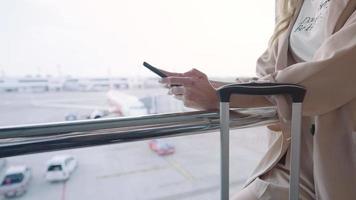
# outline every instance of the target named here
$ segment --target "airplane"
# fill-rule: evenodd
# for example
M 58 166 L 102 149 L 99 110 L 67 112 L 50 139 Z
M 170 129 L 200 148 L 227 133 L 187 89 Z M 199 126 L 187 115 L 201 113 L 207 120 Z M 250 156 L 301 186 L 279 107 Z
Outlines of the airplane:
M 145 106 L 143 102 L 136 97 L 117 90 L 109 90 L 106 94 L 106 98 L 109 105 L 99 108 L 92 107 L 94 108 L 88 115 L 80 116 L 76 113 L 70 113 L 65 116 L 65 121 L 72 121 L 82 119 L 97 119 L 105 117 L 122 117 L 135 116 L 146 115 L 148 114 L 148 110 Z
M 106 95 L 107 98 L 110 106 L 108 110 L 111 113 L 113 113 L 119 116 L 134 116 L 147 115 L 148 113 L 147 109 L 142 101 L 140 101 L 137 97 L 130 95 L 127 94 L 117 90 L 109 90 Z

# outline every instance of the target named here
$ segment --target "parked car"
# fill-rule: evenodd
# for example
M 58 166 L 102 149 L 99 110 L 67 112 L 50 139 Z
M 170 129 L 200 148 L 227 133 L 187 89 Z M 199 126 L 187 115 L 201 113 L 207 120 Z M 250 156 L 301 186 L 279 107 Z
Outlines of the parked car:
M 175 147 L 172 145 L 160 139 L 149 140 L 149 146 L 151 150 L 155 152 L 159 155 L 162 156 L 172 154 L 175 152 Z
M 65 121 L 73 121 L 78 120 L 78 115 L 75 113 L 68 113 L 65 117 Z
M 10 166 L 6 171 L 2 180 L 0 189 L 0 193 L 6 197 L 11 197 L 20 196 L 24 194 L 27 191 L 28 187 L 31 177 L 31 170 L 29 167 L 25 166 Z
M 97 119 L 102 118 L 108 115 L 110 113 L 106 110 L 99 110 L 97 109 L 95 110 L 91 113 L 90 114 L 88 117 L 88 119 Z
M 51 181 L 49 182 L 61 181 L 65 181 L 69 179 L 71 175 L 77 167 L 77 163 L 76 159 L 72 156 L 68 155 L 57 155 L 50 159 L 47 163 L 46 173 L 45 176 L 46 180 Z

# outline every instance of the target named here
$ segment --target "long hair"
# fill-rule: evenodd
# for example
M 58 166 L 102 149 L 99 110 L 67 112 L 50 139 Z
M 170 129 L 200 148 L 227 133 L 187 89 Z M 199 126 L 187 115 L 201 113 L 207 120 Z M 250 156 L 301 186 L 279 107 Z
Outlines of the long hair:
M 274 30 L 274 32 L 271 37 L 269 41 L 269 47 L 271 48 L 273 44 L 277 39 L 288 27 L 292 18 L 295 13 L 298 1 L 299 0 L 276 0 L 276 24 Z

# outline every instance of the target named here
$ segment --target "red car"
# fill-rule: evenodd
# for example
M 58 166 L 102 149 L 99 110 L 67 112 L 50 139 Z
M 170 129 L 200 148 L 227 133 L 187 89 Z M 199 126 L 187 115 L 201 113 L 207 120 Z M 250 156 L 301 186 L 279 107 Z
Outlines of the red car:
M 154 140 L 149 141 L 149 146 L 151 150 L 155 152 L 159 155 L 162 156 L 172 154 L 175 152 L 175 147 L 170 144 L 167 143 L 162 140 L 158 139 L 154 139 Z

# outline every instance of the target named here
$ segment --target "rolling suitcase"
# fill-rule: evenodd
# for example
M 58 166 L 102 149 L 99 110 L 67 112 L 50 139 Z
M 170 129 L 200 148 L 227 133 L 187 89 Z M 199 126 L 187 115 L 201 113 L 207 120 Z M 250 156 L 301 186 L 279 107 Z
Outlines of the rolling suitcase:
M 289 200 L 299 200 L 299 179 L 300 157 L 301 133 L 302 102 L 306 92 L 304 88 L 298 85 L 293 84 L 271 83 L 260 83 L 250 82 L 252 83 L 235 84 L 227 85 L 218 89 L 218 93 L 220 100 L 220 125 L 221 159 L 221 170 L 220 195 L 221 200 L 229 200 L 229 120 L 229 111 L 230 107 L 229 103 L 231 94 L 254 95 L 290 95 L 292 99 L 292 110 L 291 133 L 291 160 L 290 179 Z

